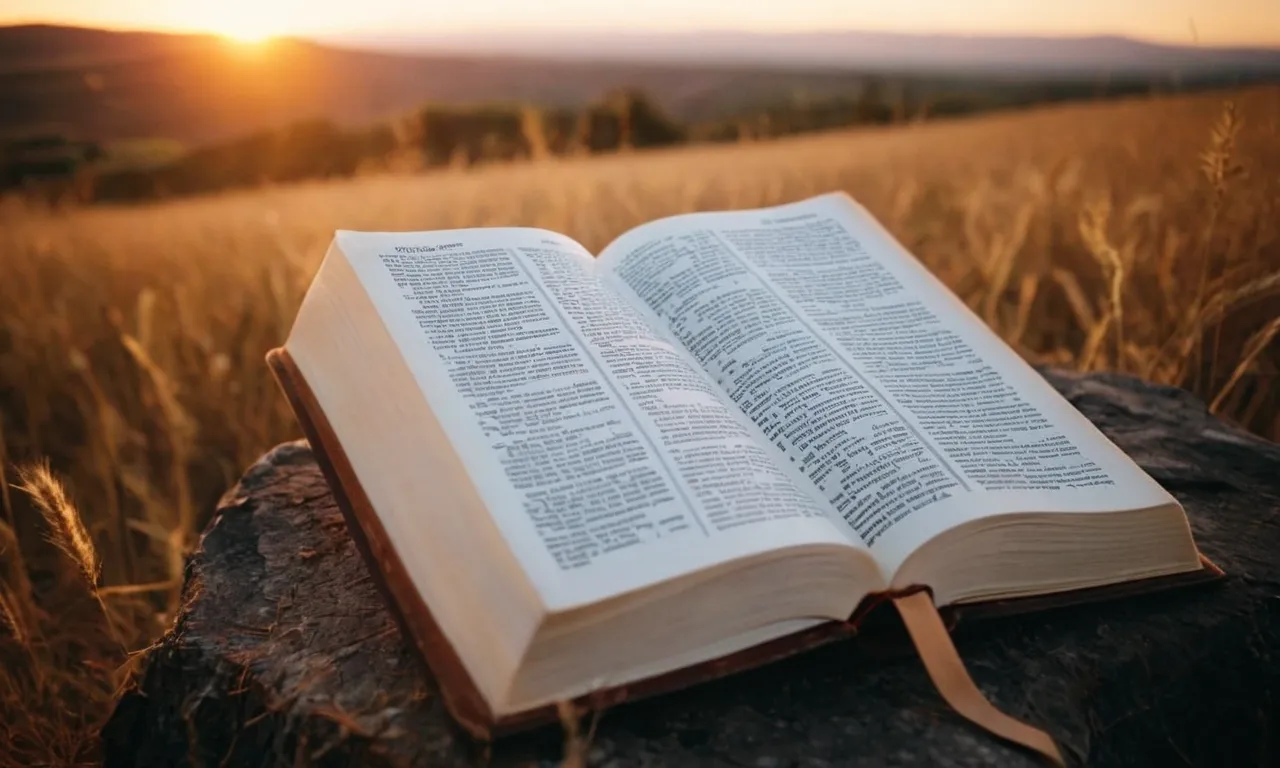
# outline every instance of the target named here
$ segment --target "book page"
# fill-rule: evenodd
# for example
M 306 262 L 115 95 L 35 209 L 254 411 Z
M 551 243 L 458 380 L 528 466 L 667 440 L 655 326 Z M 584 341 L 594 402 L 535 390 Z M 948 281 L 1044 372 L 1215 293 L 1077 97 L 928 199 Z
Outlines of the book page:
M 526 229 L 490 229 L 408 234 L 339 233 L 338 243 L 366 288 L 513 551 L 552 609 L 594 601 L 743 555 L 800 544 L 847 544 L 846 537 L 828 520 L 821 500 L 794 480 L 755 439 L 753 427 L 722 395 L 702 370 L 597 276 L 594 259 L 574 241 L 555 233 Z
M 796 466 L 829 502 L 829 512 L 871 548 L 888 575 L 918 546 L 946 529 L 981 516 L 1038 511 L 1107 511 L 1167 504 L 1170 497 L 1105 438 L 858 206 L 843 195 L 828 195 L 768 210 L 678 216 L 639 227 L 609 246 L 599 257 L 610 276 L 681 342 L 773 444 L 779 461 Z

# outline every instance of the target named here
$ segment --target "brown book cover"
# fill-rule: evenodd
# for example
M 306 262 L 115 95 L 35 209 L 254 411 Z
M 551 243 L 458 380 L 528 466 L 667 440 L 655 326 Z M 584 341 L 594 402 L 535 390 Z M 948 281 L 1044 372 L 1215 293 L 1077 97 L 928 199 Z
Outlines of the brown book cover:
M 388 538 L 343 449 L 307 383 L 285 349 L 276 349 L 267 354 L 267 361 L 312 448 L 351 533 L 390 606 L 431 667 L 446 705 L 457 722 L 475 737 L 485 739 L 559 720 L 558 708 L 552 705 L 498 717 L 489 707 L 409 577 L 407 571 Z M 764 664 L 857 634 L 864 618 L 895 595 L 870 596 L 847 621 L 827 623 L 701 664 L 615 687 L 598 690 L 573 702 L 574 712 L 581 713 L 691 686 Z M 1203 568 L 1198 571 L 1049 595 L 951 606 L 940 610 L 948 628 L 992 616 L 1006 616 L 1139 594 L 1216 580 L 1225 574 L 1202 555 Z

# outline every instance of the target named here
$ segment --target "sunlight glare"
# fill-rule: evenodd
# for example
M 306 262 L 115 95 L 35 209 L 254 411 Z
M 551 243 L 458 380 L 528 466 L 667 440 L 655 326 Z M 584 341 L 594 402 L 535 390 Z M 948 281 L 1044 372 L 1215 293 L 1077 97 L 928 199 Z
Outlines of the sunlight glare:
M 218 35 L 240 45 L 257 45 L 268 41 L 275 36 L 275 32 L 250 26 L 245 27 L 232 27 L 214 30 Z
M 193 19 L 194 25 L 239 44 L 250 45 L 261 44 L 275 37 L 289 32 L 291 23 L 299 16 L 292 11 L 301 11 L 301 3 L 285 2 L 256 2 L 252 0 L 225 0 L 217 3 L 201 4 L 199 18 Z

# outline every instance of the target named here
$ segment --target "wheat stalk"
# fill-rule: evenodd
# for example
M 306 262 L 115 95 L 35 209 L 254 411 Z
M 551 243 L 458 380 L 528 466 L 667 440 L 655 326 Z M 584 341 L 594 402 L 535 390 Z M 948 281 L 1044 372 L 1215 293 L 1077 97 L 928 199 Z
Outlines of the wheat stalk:
M 1199 156 L 1203 174 L 1210 183 L 1215 197 L 1220 199 L 1225 193 L 1228 180 L 1239 170 L 1232 161 L 1235 150 L 1236 139 L 1242 126 L 1234 101 L 1228 100 L 1223 103 L 1222 111 L 1217 121 L 1211 130 L 1209 145 Z
M 92 539 L 61 481 L 54 475 L 46 461 L 18 467 L 19 488 L 29 496 L 45 520 L 50 532 L 50 539 L 78 569 L 91 589 L 96 589 L 101 567 Z
M 1196 332 L 1203 331 L 1206 327 L 1222 320 L 1231 309 L 1270 294 L 1280 292 L 1280 272 L 1276 272 L 1229 289 L 1220 290 L 1207 302 L 1202 316 L 1197 319 Z
M 1040 281 L 1036 275 L 1030 274 L 1024 274 L 1019 285 L 1019 298 L 1012 326 L 1008 332 L 1008 341 L 1015 346 L 1020 343 L 1027 330 L 1035 300 L 1039 290 Z
M 1245 373 L 1250 369 L 1257 358 L 1280 332 L 1280 317 L 1277 317 L 1254 334 L 1250 338 L 1245 344 L 1243 357 L 1237 365 L 1228 380 L 1217 394 L 1210 406 L 1210 412 L 1217 413 L 1223 403 Z
M 564 754 L 559 768 L 585 768 L 585 747 L 580 732 L 580 726 L 578 714 L 572 702 L 565 700 L 561 700 L 556 703 L 557 712 L 564 734 Z
M 1219 290 L 1201 308 L 1199 312 L 1189 316 L 1182 331 L 1176 334 L 1172 339 L 1178 339 L 1177 348 L 1180 357 L 1185 358 L 1190 356 L 1196 343 L 1207 329 L 1221 322 L 1232 309 L 1274 293 L 1280 293 L 1280 272 L 1276 272 L 1232 288 Z
M 0 511 L 3 515 L 0 519 L 0 554 L 5 555 L 9 563 L 8 574 L 10 583 L 16 591 L 14 596 L 19 607 L 32 605 L 32 588 L 25 561 L 16 532 L 16 520 L 8 481 L 6 468 L 8 457 L 4 434 L 5 428 L 4 420 L 0 417 Z
M 1098 321 L 1093 310 L 1092 305 L 1076 277 L 1072 272 L 1060 267 L 1056 267 L 1051 270 L 1050 275 L 1054 282 L 1058 284 L 1067 300 L 1079 327 L 1087 332 L 1095 326 Z
M 1123 287 L 1126 273 L 1125 260 L 1109 239 L 1107 232 L 1111 208 L 1108 198 L 1097 198 L 1082 211 L 1078 224 L 1080 235 L 1090 253 L 1103 269 L 1109 283 L 1109 299 L 1108 314 L 1104 321 L 1109 327 L 1114 329 L 1115 345 L 1115 365 L 1123 365 L 1125 344 L 1124 333 Z
M 193 536 L 195 514 L 187 463 L 194 432 L 194 424 L 178 400 L 174 382 L 138 341 L 127 335 L 122 335 L 120 339 L 126 350 L 146 375 L 156 396 L 170 442 L 170 476 L 173 484 L 177 515 L 170 533 L 171 550 L 168 554 L 171 580 L 179 581 L 181 577 L 181 560 L 189 545 L 189 538 Z M 178 596 L 176 589 L 172 596 L 175 604 Z
M 5 627 L 21 647 L 30 651 L 30 633 L 28 632 L 15 598 L 11 591 L 6 588 L 0 587 L 0 626 Z
M 547 135 L 547 131 L 542 111 L 532 106 L 523 106 L 520 112 L 521 132 L 527 142 L 530 159 L 536 162 L 544 162 L 552 156 Z
M 3 518 L 13 524 L 14 518 L 13 507 L 6 475 L 6 465 L 8 461 L 8 455 L 5 437 L 5 423 L 2 412 L 0 412 L 0 513 L 3 513 Z
M 1215 262 L 1213 250 L 1213 244 L 1223 208 L 1228 182 L 1237 170 L 1232 159 L 1235 147 L 1235 140 L 1241 126 L 1233 101 L 1224 101 L 1222 112 L 1210 133 L 1209 145 L 1200 155 L 1201 170 L 1209 183 L 1211 193 L 1208 220 L 1201 237 L 1200 260 L 1200 273 L 1197 289 L 1195 306 L 1198 311 L 1204 306 L 1210 280 Z M 1198 392 L 1200 388 L 1202 345 L 1195 348 L 1195 374 L 1194 389 Z M 1210 386 L 1216 371 L 1216 359 L 1215 369 L 1210 376 Z
M 133 595 L 151 592 L 169 591 L 182 586 L 181 580 L 171 580 L 167 581 L 106 586 L 99 589 L 98 593 L 100 597 Z
M 16 607 L 20 614 L 35 615 L 36 611 L 32 597 L 33 591 L 18 537 L 13 525 L 0 519 L 0 553 L 8 564 L 7 573 L 8 586 L 12 591 L 12 607 Z
M 46 461 L 18 467 L 19 488 L 30 497 L 46 522 L 50 532 L 49 539 L 77 568 L 83 578 L 88 591 L 100 610 L 107 634 L 122 653 L 125 648 L 125 642 L 108 607 L 104 602 L 99 590 L 101 563 L 91 537 L 62 482 L 56 477 Z
M 571 701 L 561 700 L 556 703 L 557 714 L 564 732 L 564 754 L 559 768 L 586 768 L 589 749 L 594 739 L 601 712 L 598 708 L 592 712 L 590 723 L 585 734 L 581 732 L 579 714 L 576 707 Z

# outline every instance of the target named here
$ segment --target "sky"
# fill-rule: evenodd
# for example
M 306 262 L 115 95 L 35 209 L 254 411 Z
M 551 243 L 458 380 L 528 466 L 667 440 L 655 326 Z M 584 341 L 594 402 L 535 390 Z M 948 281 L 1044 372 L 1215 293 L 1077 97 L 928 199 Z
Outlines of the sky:
M 1183 44 L 1280 46 L 1280 0 L 895 0 L 561 0 L 195 0 L 0 0 L 0 24 L 39 22 L 116 28 L 214 32 L 244 39 L 259 39 L 276 35 L 316 35 L 425 32 L 541 31 L 587 29 L 626 29 L 652 31 L 739 30 L 771 32 L 846 29 L 930 33 L 1063 35 L 1119 34 L 1156 41 Z

